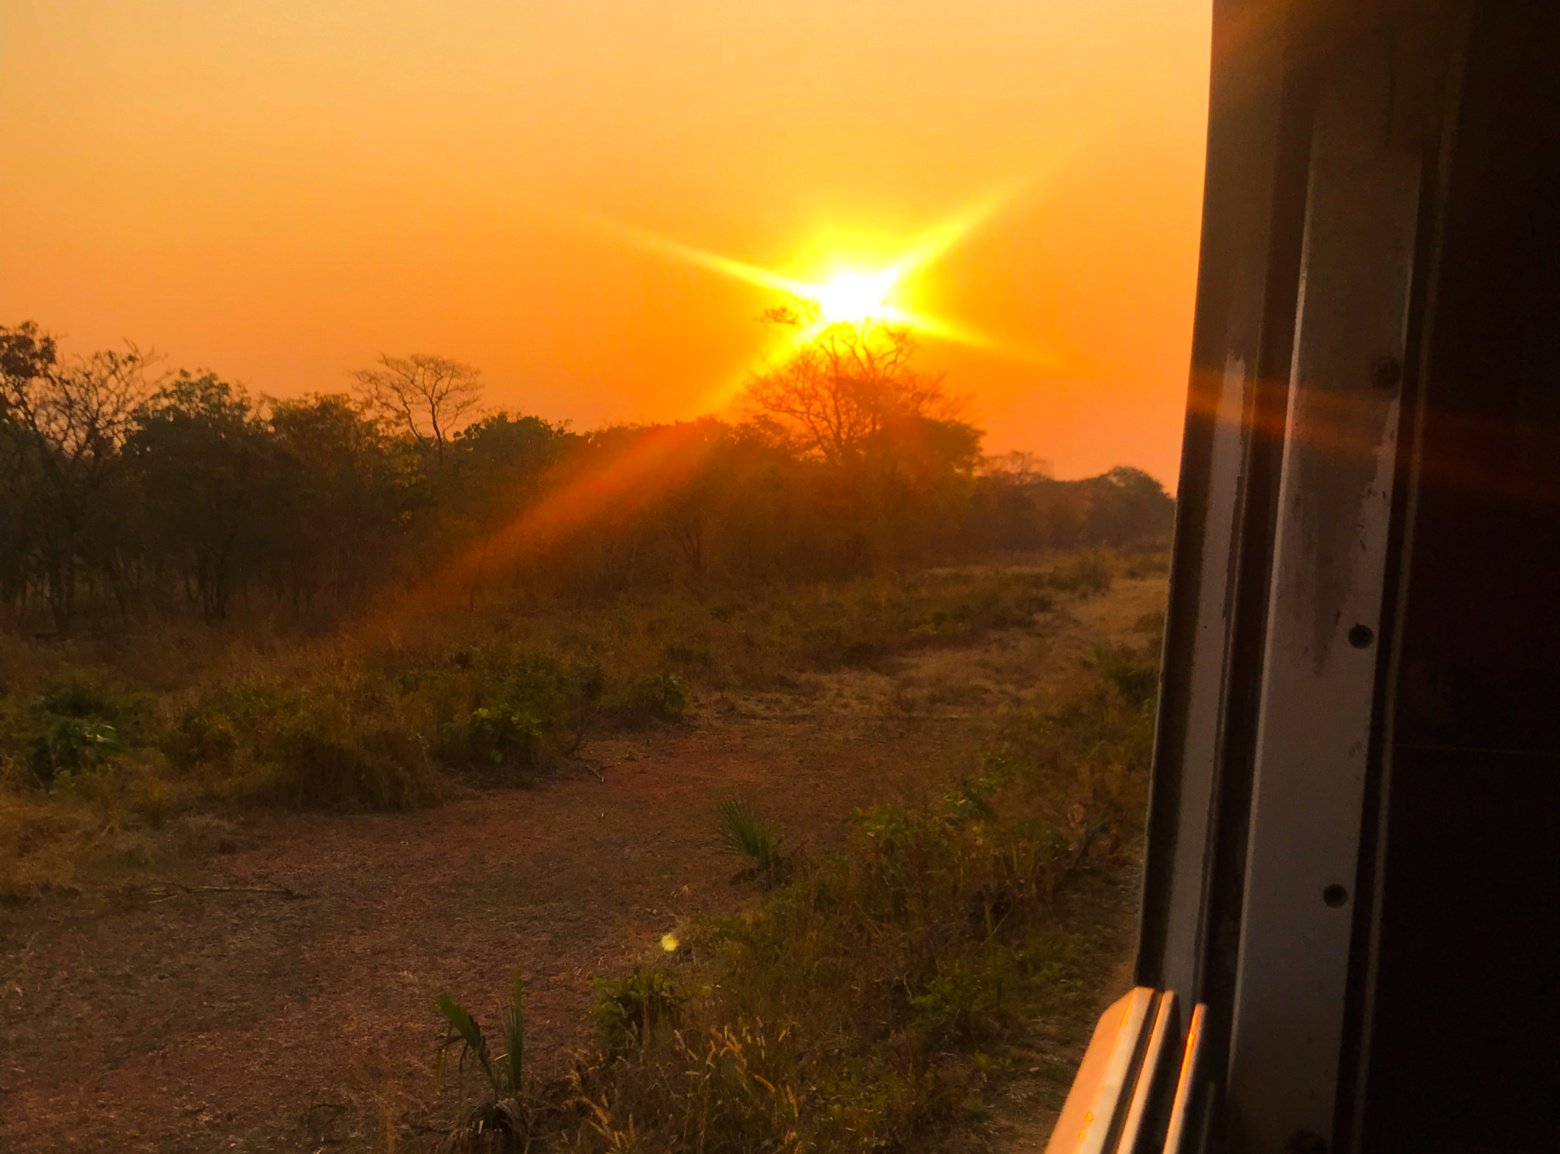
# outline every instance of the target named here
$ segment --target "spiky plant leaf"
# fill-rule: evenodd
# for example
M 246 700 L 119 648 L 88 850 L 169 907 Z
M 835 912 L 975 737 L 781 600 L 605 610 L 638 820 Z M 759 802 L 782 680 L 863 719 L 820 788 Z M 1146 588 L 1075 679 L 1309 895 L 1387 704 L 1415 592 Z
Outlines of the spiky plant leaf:
M 455 1032 L 445 1040 L 444 1046 L 453 1045 L 457 1040 L 464 1043 L 463 1061 L 466 1053 L 474 1055 L 482 1067 L 490 1082 L 497 1090 L 498 1084 L 490 1057 L 487 1041 L 475 1019 L 447 993 L 441 993 L 435 1000 L 440 1013 Z
M 722 841 L 732 853 L 750 860 L 756 869 L 768 871 L 775 868 L 781 862 L 780 840 L 756 814 L 751 803 L 743 799 L 728 799 L 717 804 L 717 817 Z
M 511 1000 L 504 1012 L 502 1024 L 507 1050 L 504 1060 L 505 1073 L 508 1093 L 518 1095 L 522 1090 L 524 1065 L 524 1019 L 522 1007 L 524 984 L 522 975 L 516 970 L 512 978 Z

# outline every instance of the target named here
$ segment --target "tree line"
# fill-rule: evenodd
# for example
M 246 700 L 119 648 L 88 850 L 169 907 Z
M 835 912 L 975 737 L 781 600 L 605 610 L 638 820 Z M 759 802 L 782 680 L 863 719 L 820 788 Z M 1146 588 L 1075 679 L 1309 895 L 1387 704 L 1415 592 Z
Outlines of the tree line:
M 0 618 L 9 628 L 66 634 L 82 620 L 194 615 L 215 623 L 241 612 L 321 625 L 380 598 L 417 592 L 476 600 L 496 591 L 538 598 L 589 599 L 680 582 L 714 584 L 847 575 L 1042 548 L 1132 543 L 1168 537 L 1172 500 L 1152 477 L 1126 466 L 1084 481 L 1056 481 L 1022 457 L 991 461 L 940 378 L 919 371 L 910 334 L 881 324 L 813 326 L 790 354 L 752 377 L 733 418 L 577 430 L 534 416 L 483 409 L 481 376 L 473 367 L 435 355 L 387 356 L 352 376 L 350 390 L 285 399 L 258 395 L 211 372 L 170 371 L 132 346 L 70 357 L 34 322 L 0 328 Z

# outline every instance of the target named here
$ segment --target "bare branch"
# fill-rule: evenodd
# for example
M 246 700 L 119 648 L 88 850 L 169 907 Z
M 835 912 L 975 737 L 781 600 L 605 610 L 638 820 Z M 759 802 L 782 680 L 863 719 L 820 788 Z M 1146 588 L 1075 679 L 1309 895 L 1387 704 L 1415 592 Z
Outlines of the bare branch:
M 404 430 L 426 451 L 432 451 L 442 465 L 447 444 L 454 434 L 478 414 L 482 390 L 479 369 L 448 358 L 422 354 L 400 357 L 382 355 L 376 367 L 360 370 L 353 374 L 359 394 L 375 417 Z

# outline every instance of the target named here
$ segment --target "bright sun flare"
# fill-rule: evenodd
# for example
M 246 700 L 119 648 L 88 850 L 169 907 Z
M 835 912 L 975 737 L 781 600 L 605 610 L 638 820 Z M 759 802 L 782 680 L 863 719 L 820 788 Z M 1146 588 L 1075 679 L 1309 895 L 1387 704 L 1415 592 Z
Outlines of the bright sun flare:
M 895 310 L 886 301 L 898 278 L 894 270 L 874 273 L 840 272 L 815 288 L 810 294 L 817 304 L 824 321 L 831 324 L 856 324 L 873 319 L 891 317 Z
M 1053 352 L 997 342 L 979 331 L 944 316 L 931 315 L 905 300 L 889 300 L 911 276 L 935 264 L 943 255 L 1009 203 L 1019 186 L 1015 185 L 994 192 L 906 241 L 902 252 L 892 263 L 867 272 L 840 266 L 825 280 L 814 282 L 702 248 L 647 230 L 596 216 L 580 216 L 581 221 L 637 249 L 706 270 L 763 289 L 783 300 L 805 305 L 783 339 L 791 350 L 799 349 L 831 326 L 876 321 L 914 331 L 918 336 L 971 347 L 1034 364 L 1052 366 L 1058 362 Z M 700 414 L 727 403 L 744 382 L 744 377 L 735 377 L 702 398 L 691 412 Z M 792 313 L 784 306 L 771 312 Z

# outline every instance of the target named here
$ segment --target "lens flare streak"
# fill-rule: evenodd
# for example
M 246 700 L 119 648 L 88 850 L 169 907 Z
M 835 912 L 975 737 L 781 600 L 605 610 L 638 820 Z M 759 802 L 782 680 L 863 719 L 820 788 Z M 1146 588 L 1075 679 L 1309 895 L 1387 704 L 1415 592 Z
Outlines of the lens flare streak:
M 598 216 L 579 216 L 590 227 L 636 249 L 705 270 L 750 285 L 774 291 L 799 302 L 808 321 L 792 333 L 791 348 L 806 343 L 830 324 L 875 321 L 906 327 L 934 340 L 967 346 L 1010 359 L 1051 367 L 1062 359 L 1049 350 L 1019 347 L 1011 342 L 997 340 L 967 325 L 918 311 L 892 298 L 905 279 L 933 264 L 1010 203 L 1018 190 L 1011 185 L 989 194 L 915 237 L 898 257 L 880 268 L 838 267 L 823 280 L 806 280 L 692 245 L 648 230 Z

